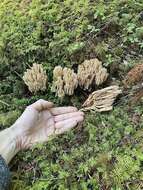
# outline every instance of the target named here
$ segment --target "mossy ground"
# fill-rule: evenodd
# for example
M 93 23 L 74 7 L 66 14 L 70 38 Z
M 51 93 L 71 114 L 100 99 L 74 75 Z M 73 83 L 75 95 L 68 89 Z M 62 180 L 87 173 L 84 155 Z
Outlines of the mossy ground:
M 113 83 L 122 85 L 121 81 L 125 76 L 128 70 L 135 64 L 141 62 L 143 50 L 143 4 L 141 0 L 120 0 L 107 1 L 99 0 L 95 1 L 87 0 L 81 0 L 77 1 L 69 0 L 60 1 L 52 0 L 17 0 L 13 1 L 7 0 L 1 0 L 0 5 L 0 130 L 8 127 L 15 121 L 27 105 L 41 98 L 50 100 L 59 105 L 73 105 L 79 108 L 88 95 L 88 92 L 84 92 L 80 90 L 76 91 L 74 97 L 66 97 L 63 102 L 58 99 L 51 93 L 50 88 L 52 80 L 52 71 L 55 65 L 59 65 L 71 67 L 76 70 L 78 64 L 82 63 L 83 60 L 96 57 L 102 61 L 107 68 L 110 75 L 109 80 L 103 86 L 107 86 Z M 130 104 L 130 97 L 132 94 L 132 90 L 124 92 L 115 103 L 113 111 L 106 113 L 101 113 L 91 112 L 86 114 L 86 118 L 83 127 L 79 126 L 74 130 L 51 141 L 43 145 L 38 145 L 32 150 L 20 152 L 11 163 L 12 179 L 11 189 L 14 190 L 67 190 L 71 189 L 80 190 L 99 190 L 122 190 L 126 189 L 137 190 L 143 189 L 143 126 L 143 102 L 141 101 L 134 105 Z M 42 63 L 48 75 L 49 80 L 49 84 L 46 91 L 34 95 L 29 92 L 22 79 L 23 74 L 26 69 L 35 62 Z

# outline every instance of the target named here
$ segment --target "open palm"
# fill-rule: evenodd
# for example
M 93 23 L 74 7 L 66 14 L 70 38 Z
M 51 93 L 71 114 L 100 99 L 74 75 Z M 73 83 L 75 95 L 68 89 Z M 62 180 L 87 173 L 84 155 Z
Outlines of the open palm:
M 27 107 L 21 116 L 16 122 L 14 128 L 14 129 L 20 137 L 20 140 L 21 148 L 27 148 L 37 143 L 44 142 L 48 140 L 50 136 L 51 137 L 58 134 L 61 134 L 76 126 L 79 122 L 83 121 L 83 112 L 78 111 L 77 108 L 73 107 L 53 107 L 53 103 L 43 100 L 38 100 L 38 101 L 31 105 Z

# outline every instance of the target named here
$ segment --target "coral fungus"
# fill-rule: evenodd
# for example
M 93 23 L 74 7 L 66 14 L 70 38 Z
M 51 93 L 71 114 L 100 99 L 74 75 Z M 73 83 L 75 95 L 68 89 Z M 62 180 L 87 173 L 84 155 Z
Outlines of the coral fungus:
M 42 65 L 38 64 L 32 64 L 34 65 L 30 68 L 32 69 L 27 69 L 27 70 L 24 74 L 23 79 L 25 83 L 28 87 L 28 88 L 30 91 L 35 93 L 40 90 L 44 91 L 46 89 L 47 77 L 46 73 L 43 68 Z
M 99 112 L 112 110 L 113 106 L 112 105 L 114 101 L 119 94 L 121 94 L 122 91 L 120 90 L 118 86 L 109 86 L 109 87 L 96 91 L 95 91 L 91 94 L 89 95 L 88 99 L 84 102 L 83 106 L 83 110 L 95 110 Z
M 70 69 L 65 67 L 64 69 L 60 66 L 56 66 L 53 72 L 53 80 L 52 91 L 55 92 L 57 96 L 62 98 L 63 96 L 64 98 L 65 94 L 69 95 L 73 95 L 74 91 L 77 87 L 78 85 L 78 81 L 77 76 L 74 72 L 74 71 Z
M 106 68 L 103 67 L 101 62 L 99 60 L 95 58 L 96 59 L 85 60 L 82 64 L 78 66 L 78 79 L 80 87 L 84 89 L 85 90 L 89 89 L 92 84 L 94 84 L 98 86 L 99 85 L 103 83 L 107 79 L 108 75 Z

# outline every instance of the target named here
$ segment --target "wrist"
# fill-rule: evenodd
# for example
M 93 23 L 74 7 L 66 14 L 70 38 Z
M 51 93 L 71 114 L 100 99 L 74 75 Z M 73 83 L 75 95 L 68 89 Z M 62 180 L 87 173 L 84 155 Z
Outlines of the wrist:
M 16 148 L 18 151 L 22 150 L 26 148 L 26 142 L 28 142 L 27 137 L 28 134 L 24 131 L 23 131 L 21 126 L 20 126 L 18 122 L 16 122 L 13 126 L 12 125 L 10 129 L 12 134 L 13 133 L 14 134 L 14 138 L 16 143 Z
M 4 130 L 1 132 L 0 133 L 0 153 L 5 160 L 7 164 L 11 161 L 14 156 L 20 151 L 20 140 L 16 133 L 15 134 L 12 127 L 11 127 L 9 128 L 8 128 Z

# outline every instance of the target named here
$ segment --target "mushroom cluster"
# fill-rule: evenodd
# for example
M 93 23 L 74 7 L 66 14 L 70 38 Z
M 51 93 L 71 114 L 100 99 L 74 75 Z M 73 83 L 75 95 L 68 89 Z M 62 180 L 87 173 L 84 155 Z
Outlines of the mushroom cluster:
M 106 88 L 104 88 L 100 90 L 95 91 L 89 95 L 88 99 L 84 102 L 83 106 L 82 106 L 84 111 L 90 110 L 94 110 L 98 112 L 100 112 L 112 110 L 114 101 L 119 94 L 121 94 L 122 91 L 118 88 L 120 87 L 115 85 L 114 86 L 110 86 Z
M 25 83 L 28 87 L 28 88 L 30 91 L 35 93 L 40 90 L 43 91 L 46 89 L 47 78 L 46 71 L 45 72 L 41 64 L 33 64 L 33 66 L 24 73 L 23 79 Z
M 72 69 L 66 68 L 67 67 L 63 68 L 61 66 L 57 66 L 54 68 L 53 75 L 53 80 L 52 91 L 56 93 L 57 96 L 61 98 L 65 96 L 66 94 L 68 95 L 72 95 L 74 94 L 74 90 L 77 88 L 78 84 L 78 80 L 77 76 Z
M 101 63 L 98 59 L 94 58 L 96 59 L 85 60 L 82 64 L 78 66 L 78 74 L 77 72 L 78 78 L 79 86 L 85 90 L 88 90 L 92 84 L 94 84 L 98 86 L 102 84 L 106 80 L 108 76 L 107 69 L 102 66 L 102 61 Z

